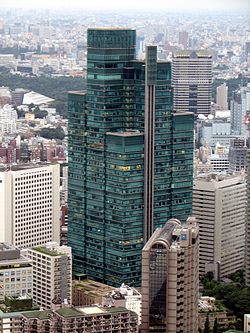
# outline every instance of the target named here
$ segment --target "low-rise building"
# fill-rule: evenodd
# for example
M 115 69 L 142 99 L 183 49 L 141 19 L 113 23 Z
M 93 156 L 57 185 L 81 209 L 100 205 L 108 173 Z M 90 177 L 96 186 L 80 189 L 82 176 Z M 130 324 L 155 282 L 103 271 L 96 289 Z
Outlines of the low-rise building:
M 4 300 L 6 296 L 32 295 L 32 261 L 24 257 L 21 253 L 19 249 L 12 245 L 5 243 L 0 243 L 0 301 Z
M 199 328 L 202 330 L 204 329 L 206 320 L 208 315 L 210 328 L 212 331 L 214 324 L 214 323 L 217 318 L 217 322 L 220 326 L 220 328 L 225 329 L 227 328 L 229 323 L 235 321 L 236 317 L 223 306 L 221 305 L 217 305 L 215 301 L 216 301 L 214 297 L 204 296 L 199 298 L 198 305 L 199 312 L 198 317 Z
M 21 314 L 19 329 L 12 333 L 63 333 L 87 333 L 91 332 L 98 333 L 122 333 L 127 332 L 134 333 L 138 333 L 138 322 L 136 314 L 124 308 L 117 308 L 113 307 L 107 308 L 103 308 L 95 306 L 90 307 L 76 308 L 68 307 L 64 307 L 54 311 L 49 310 L 45 311 L 34 311 L 26 312 Z

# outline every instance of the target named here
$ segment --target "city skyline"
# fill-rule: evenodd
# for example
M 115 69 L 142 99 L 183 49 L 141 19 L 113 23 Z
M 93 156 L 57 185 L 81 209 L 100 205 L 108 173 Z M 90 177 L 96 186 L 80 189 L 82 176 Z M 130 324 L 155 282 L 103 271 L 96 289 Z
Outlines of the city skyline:
M 104 2 L 100 0 L 93 0 L 87 3 L 80 0 L 72 0 L 70 3 L 65 0 L 56 0 L 52 2 L 49 0 L 39 1 L 25 0 L 21 1 L 15 0 L 1 0 L 0 8 L 22 8 L 37 9 L 41 8 L 62 9 L 71 9 L 78 8 L 94 10 L 114 10 L 114 11 L 127 9 L 132 10 L 137 10 L 148 11 L 146 10 L 155 11 L 161 10 L 182 11 L 194 11 L 192 10 L 204 11 L 208 10 L 213 11 L 219 11 L 223 10 L 227 12 L 234 11 L 241 11 L 250 15 L 250 4 L 248 0 L 240 0 L 236 2 L 233 0 L 212 0 L 208 2 L 203 2 L 195 0 L 191 0 L 187 2 L 184 0 L 178 0 L 173 3 L 160 0 L 155 0 L 153 3 L 148 0 L 134 2 L 133 0 L 122 1 L 108 0 Z

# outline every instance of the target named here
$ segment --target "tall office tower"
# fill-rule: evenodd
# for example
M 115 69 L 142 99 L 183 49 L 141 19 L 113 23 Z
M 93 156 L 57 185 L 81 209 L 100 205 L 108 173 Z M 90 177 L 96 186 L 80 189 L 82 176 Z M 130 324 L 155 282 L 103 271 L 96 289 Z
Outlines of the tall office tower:
M 173 95 L 174 111 L 188 111 L 192 112 L 196 115 L 201 114 L 207 115 L 210 114 L 211 108 L 212 86 L 212 54 L 204 50 L 195 51 L 187 50 L 179 51 L 173 54 L 172 65 L 173 87 L 174 93 Z
M 230 103 L 231 119 L 230 118 L 231 126 L 231 133 L 234 134 L 239 135 L 243 135 L 245 132 L 244 118 L 245 114 L 242 113 L 242 101 L 241 94 L 240 90 L 236 90 L 238 91 L 234 91 L 232 95 L 232 99 Z
M 194 180 L 193 203 L 193 214 L 197 219 L 198 224 L 199 222 L 200 238 L 199 267 L 201 276 L 210 271 L 214 272 L 215 279 L 219 279 L 244 268 L 245 232 L 246 196 L 246 182 L 241 176 L 221 175 L 214 176 L 198 177 Z
M 33 263 L 33 299 L 36 304 L 46 309 L 51 309 L 57 304 L 61 305 L 66 298 L 68 304 L 71 304 L 72 284 L 72 261 L 71 248 L 67 246 L 60 246 L 54 242 L 45 244 L 44 246 L 38 246 L 28 250 L 27 256 Z
M 155 228 L 164 225 L 167 220 L 173 216 L 185 218 L 191 213 L 193 159 L 193 115 L 188 113 L 172 114 L 171 67 L 169 62 L 157 62 L 156 46 L 146 47 L 146 61 L 135 61 L 135 31 L 120 29 L 88 29 L 88 69 L 87 94 L 76 92 L 69 93 L 69 198 L 68 243 L 72 248 L 74 273 L 85 273 L 102 282 L 118 287 L 124 282 L 128 284 L 140 285 L 141 273 L 140 265 L 143 242 L 148 240 Z
M 246 155 L 247 151 L 246 140 L 243 138 L 233 138 L 235 139 L 231 139 L 230 144 L 228 157 L 229 163 L 229 171 L 234 172 L 238 172 L 244 170 L 246 166 Z
M 248 135 L 247 134 L 247 129 L 249 132 L 249 126 L 250 104 L 250 85 L 249 83 L 246 87 L 242 87 L 241 89 L 234 92 L 233 94 L 233 98 L 231 102 L 231 126 L 232 134 L 236 134 L 244 136 Z
M 198 236 L 198 227 L 193 217 L 189 217 L 186 224 L 181 225 L 180 221 L 176 219 L 172 219 L 167 222 L 163 228 L 157 228 L 149 240 L 144 247 L 142 253 L 142 318 L 141 333 L 147 333 L 151 332 L 160 333 L 178 333 L 176 332 L 195 333 L 198 331 L 198 283 L 199 285 L 198 256 L 199 245 Z
M 247 209 L 246 222 L 245 243 L 246 241 L 245 248 L 245 280 L 246 286 L 250 287 L 250 148 L 247 152 L 246 159 L 246 163 L 247 177 L 246 175 L 247 183 Z
M 60 211 L 59 200 L 59 174 L 60 172 L 58 164 L 51 165 L 37 164 L 28 164 L 26 165 L 14 165 L 9 168 L 5 167 L 0 167 L 0 241 L 9 243 L 21 248 L 26 248 L 44 244 L 51 241 L 60 241 L 60 224 L 59 215 Z
M 32 295 L 32 261 L 24 257 L 17 248 L 12 245 L 5 243 L 0 243 L 0 302 L 4 301 L 6 296 L 13 297 L 23 296 L 23 298 L 27 297 Z
M 184 49 L 187 49 L 188 47 L 189 35 L 187 31 L 180 31 L 179 34 L 179 44 L 183 45 Z
M 228 88 L 225 82 L 224 83 L 217 87 L 216 94 L 216 103 L 220 109 L 221 110 L 225 111 L 228 110 L 228 100 L 227 102 L 228 96 Z

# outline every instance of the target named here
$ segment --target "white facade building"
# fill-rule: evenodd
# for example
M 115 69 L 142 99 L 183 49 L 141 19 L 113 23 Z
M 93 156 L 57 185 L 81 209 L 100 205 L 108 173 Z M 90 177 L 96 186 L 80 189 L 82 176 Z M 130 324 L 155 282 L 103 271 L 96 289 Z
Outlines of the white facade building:
M 16 128 L 17 118 L 18 118 L 16 110 L 14 110 L 11 106 L 7 104 L 8 105 L 4 105 L 2 109 L 0 109 L 0 134 L 12 134 L 16 133 Z
M 60 169 L 59 164 L 41 165 L 43 164 L 30 165 L 22 165 L 12 166 L 9 170 L 4 167 L 0 168 L 0 241 L 9 243 L 21 248 L 28 248 L 44 244 L 53 241 L 60 242 L 60 212 L 59 191 L 60 181 L 59 183 Z
M 32 295 L 32 261 L 24 257 L 17 248 L 12 245 L 5 243 L 0 243 L 0 301 L 4 300 L 5 296 L 17 296 L 24 295 L 22 296 Z
M 199 265 L 200 275 L 204 275 L 207 271 L 214 271 L 215 278 L 223 277 L 244 268 L 245 237 L 246 194 L 246 182 L 243 177 L 239 176 L 225 175 L 210 175 L 202 177 L 198 177 L 194 180 L 193 199 L 193 214 L 196 218 L 199 225 L 200 235 Z
M 71 248 L 67 246 L 59 246 L 55 241 L 42 246 L 35 247 L 32 249 L 28 249 L 28 258 L 32 260 L 33 264 L 33 299 L 36 304 L 46 309 L 50 309 L 57 304 L 62 304 L 66 299 L 68 304 L 71 304 L 72 298 L 72 259 Z

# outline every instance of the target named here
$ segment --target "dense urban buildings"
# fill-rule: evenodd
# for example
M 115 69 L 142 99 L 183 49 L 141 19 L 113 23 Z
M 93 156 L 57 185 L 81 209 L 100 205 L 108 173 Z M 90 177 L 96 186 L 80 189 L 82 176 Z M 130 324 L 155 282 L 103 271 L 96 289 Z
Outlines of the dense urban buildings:
M 60 210 L 59 201 L 59 164 L 24 164 L 22 165 L 14 165 L 10 167 L 1 166 L 0 171 L 0 241 L 9 243 L 21 248 L 29 248 L 47 243 L 53 241 L 60 242 L 60 227 L 59 214 Z
M 199 274 L 198 265 L 199 233 L 195 218 L 189 217 L 186 223 L 182 225 L 178 219 L 172 219 L 167 222 L 163 228 L 157 228 L 150 239 L 143 248 L 142 257 L 142 318 L 141 333 L 147 333 L 151 332 L 160 333 L 175 333 L 179 332 L 194 333 L 198 332 L 198 294 Z
M 244 268 L 245 235 L 246 195 L 246 183 L 243 176 L 219 174 L 215 175 L 211 174 L 198 177 L 194 180 L 193 203 L 193 213 L 199 224 L 200 238 L 199 261 L 199 272 L 201 276 L 210 271 L 214 273 L 215 279 L 219 279 Z
M 136 61 L 135 56 L 135 31 L 123 29 L 88 29 L 88 57 L 87 94 L 76 92 L 69 93 L 69 187 L 68 244 L 72 247 L 74 272 L 87 274 L 93 278 L 114 286 L 119 286 L 124 282 L 136 286 L 140 286 L 141 272 L 140 266 L 142 243 L 147 241 L 155 228 L 163 226 L 167 220 L 173 216 L 184 219 L 191 213 L 192 198 L 193 150 L 193 115 L 189 113 L 172 113 L 171 67 L 169 62 L 157 62 L 157 51 L 155 46 L 146 47 L 146 61 Z
M 64 302 L 71 305 L 72 295 L 72 261 L 71 248 L 66 246 L 60 246 L 54 242 L 45 244 L 44 246 L 38 246 L 28 249 L 27 257 L 33 262 L 33 301 L 44 309 L 53 309 L 57 304 L 61 304 Z
M 194 51 L 192 50 L 176 51 L 173 55 L 172 63 L 173 67 L 172 69 L 174 97 L 174 111 L 188 111 L 198 115 L 198 114 L 209 115 L 211 111 L 212 73 L 212 55 L 209 51 L 203 50 Z

